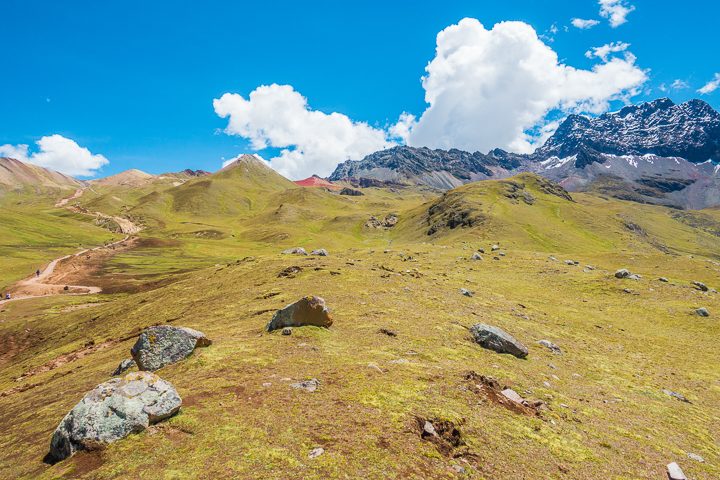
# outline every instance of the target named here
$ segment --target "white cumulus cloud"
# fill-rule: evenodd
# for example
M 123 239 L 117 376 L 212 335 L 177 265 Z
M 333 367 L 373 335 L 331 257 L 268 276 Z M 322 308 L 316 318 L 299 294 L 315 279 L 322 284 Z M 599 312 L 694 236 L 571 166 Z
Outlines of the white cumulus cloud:
M 600 22 L 594 19 L 587 19 L 573 18 L 570 23 L 575 27 L 579 29 L 589 29 L 599 24 Z
M 599 0 L 600 10 L 600 15 L 604 18 L 608 19 L 609 23 L 612 28 L 615 28 L 627 22 L 627 15 L 636 9 L 635 7 L 626 3 L 625 0 Z
M 595 57 L 599 58 L 605 62 L 607 62 L 609 56 L 613 53 L 617 53 L 625 51 L 629 48 L 630 44 L 622 42 L 612 42 L 599 47 L 594 47 L 590 50 L 585 53 L 586 58 L 591 58 Z
M 556 52 L 540 40 L 532 26 L 522 22 L 502 22 L 487 30 L 477 19 L 465 18 L 455 25 L 449 26 L 437 35 L 436 56 L 427 66 L 422 82 L 428 107 L 409 131 L 406 141 L 409 145 L 485 151 L 498 147 L 517 152 L 531 152 L 546 132 L 547 116 L 550 111 L 600 113 L 608 109 L 610 101 L 627 99 L 636 94 L 647 79 L 647 73 L 635 65 L 635 57 L 628 52 L 622 57 L 609 58 L 588 70 L 575 68 L 559 62 Z M 527 133 L 533 130 L 541 137 Z
M 279 156 L 269 159 L 273 168 L 287 177 L 294 179 L 306 177 L 314 173 L 324 176 L 330 174 L 338 163 L 348 159 L 359 159 L 370 153 L 394 145 L 385 130 L 372 127 L 366 123 L 353 121 L 345 115 L 337 112 L 327 113 L 310 108 L 306 99 L 290 85 L 271 84 L 258 87 L 250 93 L 247 99 L 237 93 L 226 93 L 213 101 L 215 111 L 221 118 L 229 118 L 225 133 L 241 136 L 249 140 L 252 148 L 258 150 L 270 147 L 281 149 Z
M 698 93 L 703 94 L 707 94 L 711 93 L 720 88 L 720 73 L 715 73 L 713 79 L 706 83 L 704 86 L 697 90 Z
M 0 145 L 0 156 L 10 157 L 25 162 L 48 168 L 66 174 L 76 176 L 93 176 L 96 171 L 110 162 L 103 155 L 93 154 L 86 148 L 80 146 L 74 141 L 57 134 L 44 136 L 37 141 L 37 150 L 31 153 L 29 146 L 24 144 L 18 145 Z

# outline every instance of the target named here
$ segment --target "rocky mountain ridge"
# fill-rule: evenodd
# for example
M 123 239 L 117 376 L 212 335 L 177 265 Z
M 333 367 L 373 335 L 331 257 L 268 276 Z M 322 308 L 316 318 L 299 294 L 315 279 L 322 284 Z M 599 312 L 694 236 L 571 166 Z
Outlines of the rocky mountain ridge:
M 702 100 L 692 100 L 678 105 L 666 98 L 625 107 L 619 111 L 592 118 L 571 114 L 544 144 L 531 155 L 514 154 L 497 148 L 485 154 L 465 152 L 454 149 L 448 151 L 402 146 L 374 153 L 359 161 L 351 160 L 341 163 L 329 178 L 333 180 L 352 179 L 356 182 L 363 179 L 396 184 L 417 184 L 445 190 L 473 181 L 505 177 L 526 171 L 534 172 L 556 181 L 571 191 L 593 190 L 624 199 L 693 209 L 720 205 L 720 180 L 718 164 L 720 160 L 720 114 Z

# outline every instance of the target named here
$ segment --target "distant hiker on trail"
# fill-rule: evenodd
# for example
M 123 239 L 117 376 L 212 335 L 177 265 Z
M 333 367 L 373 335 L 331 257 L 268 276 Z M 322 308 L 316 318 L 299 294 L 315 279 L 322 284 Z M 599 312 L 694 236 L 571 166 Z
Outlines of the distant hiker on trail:
M 40 277 L 41 272 L 40 269 L 37 269 L 36 272 L 36 276 L 39 277 Z
M 5 299 L 8 300 L 12 299 L 11 298 L 11 294 L 10 293 L 6 293 L 5 295 Z

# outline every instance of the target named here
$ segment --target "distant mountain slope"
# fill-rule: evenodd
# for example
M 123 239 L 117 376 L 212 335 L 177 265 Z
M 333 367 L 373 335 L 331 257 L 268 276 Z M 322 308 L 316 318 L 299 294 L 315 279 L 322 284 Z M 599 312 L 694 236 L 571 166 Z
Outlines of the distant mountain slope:
M 440 189 L 450 189 L 468 182 L 490 178 L 498 174 L 505 174 L 509 169 L 519 167 L 514 158 L 502 158 L 477 152 L 471 153 L 455 149 L 448 150 L 432 150 L 426 147 L 417 148 L 408 146 L 399 146 L 370 154 L 360 161 L 351 160 L 341 163 L 329 178 L 333 181 L 349 178 L 362 178 L 402 184 L 418 184 Z
M 702 100 L 692 100 L 676 106 L 670 99 L 663 98 L 592 118 L 571 114 L 547 141 L 531 155 L 514 154 L 496 148 L 487 154 L 463 152 L 459 150 L 436 150 L 403 146 L 376 152 L 359 161 L 351 160 L 341 163 L 331 175 L 330 180 L 349 178 L 419 185 L 445 190 L 473 181 L 502 178 L 526 171 L 533 172 L 559 182 L 570 191 L 593 191 L 627 200 L 694 209 L 720 205 L 720 114 Z
M 615 155 L 638 155 L 651 154 L 662 157 L 677 157 L 684 158 L 694 163 L 699 163 L 712 159 L 720 161 L 720 114 L 705 102 L 697 99 L 677 105 L 667 98 L 662 98 L 654 101 L 625 107 L 617 112 L 604 114 L 594 119 L 577 115 L 570 115 L 547 141 L 535 153 L 536 157 L 545 158 L 556 156 L 561 158 L 576 154 L 583 150 L 593 150 L 601 153 Z
M 279 174 L 253 155 L 244 155 L 214 174 L 193 178 L 161 194 L 157 192 L 148 195 L 141 201 L 136 210 L 155 210 L 154 216 L 162 215 L 156 209 L 170 209 L 175 212 L 193 215 L 210 216 L 234 215 L 246 212 L 263 204 L 271 193 L 297 187 L 294 183 Z
M 58 189 L 76 188 L 82 185 L 82 182 L 61 173 L 35 165 L 8 158 L 0 157 L 0 188 L 4 187 L 11 189 L 27 187 L 36 187 Z
M 155 176 L 137 169 L 130 169 L 114 175 L 90 181 L 89 184 L 96 186 L 106 186 L 115 187 L 119 186 L 134 187 L 140 186 L 150 182 L 157 177 Z

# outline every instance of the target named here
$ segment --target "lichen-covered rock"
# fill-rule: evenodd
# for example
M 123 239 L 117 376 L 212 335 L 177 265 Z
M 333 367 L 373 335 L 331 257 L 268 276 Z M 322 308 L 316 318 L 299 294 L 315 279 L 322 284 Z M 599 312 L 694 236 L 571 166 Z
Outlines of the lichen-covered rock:
M 180 408 L 182 401 L 174 387 L 168 382 L 149 372 L 132 372 L 121 378 L 114 378 L 98 386 L 87 394 L 62 420 L 52 436 L 48 460 L 55 462 L 69 457 L 79 450 L 93 450 L 123 438 L 130 434 L 143 431 L 151 424 L 158 422 L 175 414 Z
M 311 326 L 330 327 L 333 322 L 332 317 L 322 298 L 314 296 L 307 296 L 294 303 L 289 305 L 275 313 L 266 328 L 268 332 L 287 327 L 297 327 L 311 325 Z
M 484 324 L 475 324 L 470 329 L 474 341 L 484 348 L 492 350 L 499 353 L 508 353 L 520 358 L 524 358 L 528 355 L 528 351 L 527 347 L 503 330 L 497 327 Z
M 136 362 L 130 358 L 122 360 L 116 369 L 112 372 L 112 376 L 118 376 L 124 373 L 128 370 L 136 366 Z
M 295 247 L 293 248 L 287 249 L 282 252 L 282 254 L 307 255 L 307 251 L 303 248 L 301 247 Z
M 212 342 L 201 332 L 188 328 L 162 325 L 151 327 L 143 331 L 132 348 L 131 353 L 140 370 L 149 371 L 155 371 L 167 365 L 181 360 L 189 356 L 195 348 L 209 346 Z

